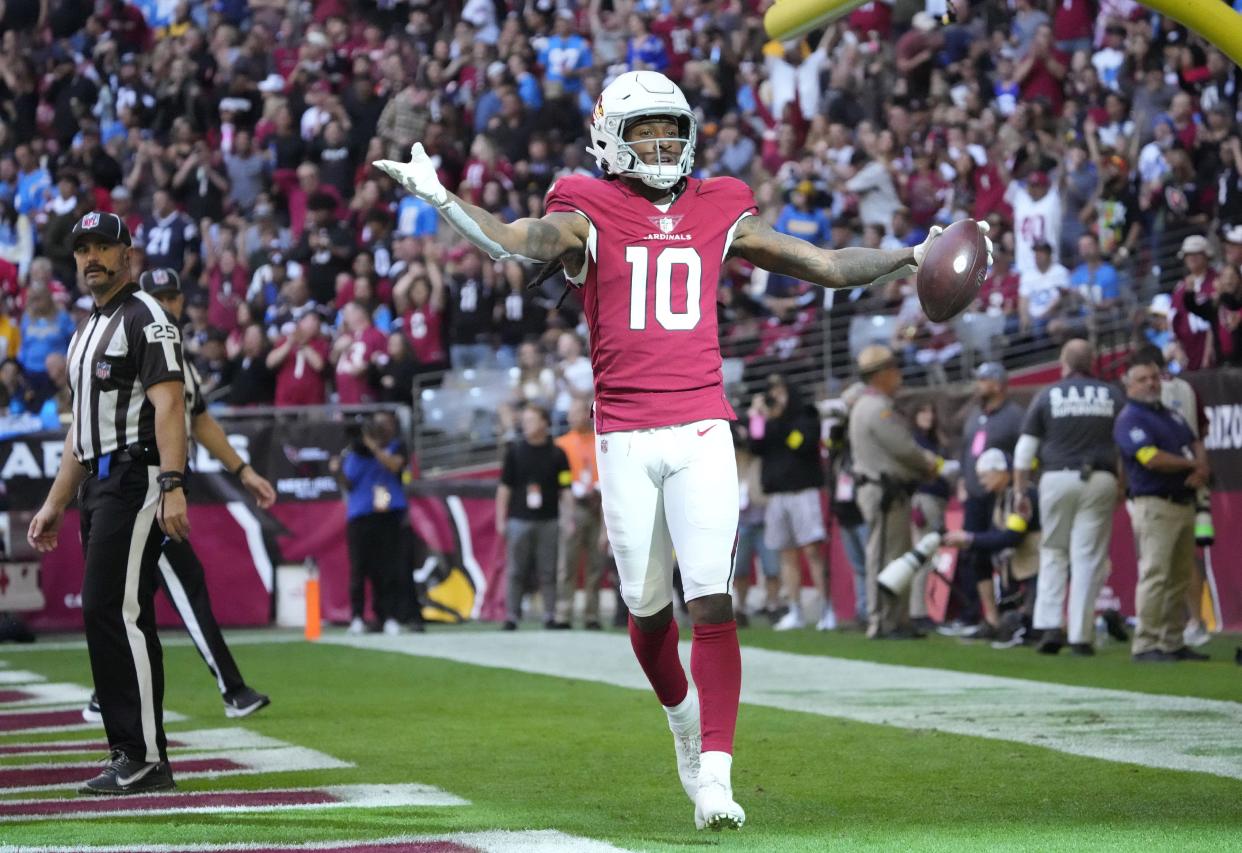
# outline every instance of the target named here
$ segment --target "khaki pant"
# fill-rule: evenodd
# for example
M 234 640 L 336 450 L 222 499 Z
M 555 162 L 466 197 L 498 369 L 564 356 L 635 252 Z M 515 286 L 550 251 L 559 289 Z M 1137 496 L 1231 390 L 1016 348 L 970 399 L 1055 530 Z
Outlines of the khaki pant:
M 556 621 L 567 622 L 572 618 L 573 603 L 579 563 L 585 562 L 583 586 L 586 598 L 584 617 L 586 621 L 599 621 L 599 592 L 601 584 L 603 553 L 599 544 L 602 519 L 602 512 L 598 503 L 592 505 L 576 501 L 573 511 L 573 530 L 569 532 L 562 528 L 560 534 L 560 544 L 557 567 L 557 586 Z
M 1033 627 L 1038 630 L 1066 628 L 1070 644 L 1091 643 L 1094 637 L 1094 613 L 1097 596 L 1111 569 L 1108 556 L 1117 488 L 1117 479 L 1111 472 L 1095 471 L 1084 482 L 1077 471 L 1047 471 L 1041 477 L 1039 483 L 1039 508 L 1041 523 L 1040 559 Z M 1068 592 L 1068 620 L 1065 614 Z
M 894 630 L 908 620 L 908 593 L 898 598 L 888 594 L 880 595 L 877 582 L 878 575 L 887 564 L 912 548 L 910 497 L 903 492 L 893 498 L 886 512 L 881 512 L 882 490 L 878 484 L 867 483 L 857 489 L 857 503 L 867 525 L 869 534 L 866 545 L 866 588 L 868 612 L 868 637 L 874 637 Z
M 1195 565 L 1194 504 L 1179 504 L 1157 497 L 1138 497 L 1126 502 L 1137 541 L 1139 573 L 1136 595 L 1137 625 L 1132 643 L 1132 653 L 1137 654 L 1153 650 L 1175 652 L 1184 646 L 1183 633 L 1187 620 L 1184 598 Z
M 927 533 L 944 529 L 945 511 L 946 502 L 944 498 L 926 493 L 916 493 L 912 498 L 912 511 L 916 508 L 922 512 L 923 525 L 914 524 L 912 532 L 914 542 L 920 539 Z M 926 602 L 926 583 L 932 567 L 933 560 L 927 560 L 915 574 L 911 584 L 909 607 L 911 617 L 915 619 L 926 618 L 928 614 Z

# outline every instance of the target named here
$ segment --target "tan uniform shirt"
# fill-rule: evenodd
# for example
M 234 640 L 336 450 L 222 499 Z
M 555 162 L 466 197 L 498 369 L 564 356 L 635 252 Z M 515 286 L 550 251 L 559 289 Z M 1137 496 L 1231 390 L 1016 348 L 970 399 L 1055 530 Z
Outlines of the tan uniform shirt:
M 869 480 L 878 480 L 883 474 L 905 483 L 921 482 L 932 473 L 933 460 L 930 454 L 916 444 L 908 423 L 894 408 L 892 399 L 872 388 L 868 388 L 854 405 L 849 419 L 849 435 L 854 471 Z

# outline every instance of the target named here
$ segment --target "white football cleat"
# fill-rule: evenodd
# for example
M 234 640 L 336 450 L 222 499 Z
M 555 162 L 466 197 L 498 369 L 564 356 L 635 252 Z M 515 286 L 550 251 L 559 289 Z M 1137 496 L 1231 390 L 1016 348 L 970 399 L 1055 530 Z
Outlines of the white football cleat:
M 835 631 L 838 625 L 835 614 L 830 605 L 824 607 L 823 613 L 817 625 L 817 630 L 822 631 Z
M 729 774 L 731 756 L 720 752 L 710 752 L 703 756 L 698 788 L 695 800 L 695 822 L 697 830 L 710 829 L 717 831 L 728 829 L 741 829 L 746 819 L 744 809 L 733 800 Z
M 687 698 L 677 710 L 677 715 L 692 721 L 680 726 L 673 721 L 674 713 L 669 712 L 669 727 L 673 735 L 677 768 L 680 780 L 688 797 L 694 802 L 697 793 L 700 769 L 701 737 L 698 702 L 696 692 L 692 689 L 687 693 Z
M 346 632 L 351 635 L 361 635 L 366 633 L 366 626 L 363 620 L 359 617 L 352 618 L 352 620 Z

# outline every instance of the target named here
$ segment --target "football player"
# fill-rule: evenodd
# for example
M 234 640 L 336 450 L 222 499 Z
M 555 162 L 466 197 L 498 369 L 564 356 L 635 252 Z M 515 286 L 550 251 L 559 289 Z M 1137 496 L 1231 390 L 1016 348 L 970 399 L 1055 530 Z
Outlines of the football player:
M 681 782 L 694 805 L 697 828 L 741 828 L 746 815 L 731 793 L 731 764 L 741 678 L 741 662 L 731 597 L 734 546 L 739 510 L 730 420 L 736 418 L 724 392 L 716 319 L 717 284 L 726 259 L 737 256 L 770 271 L 832 288 L 864 286 L 910 275 L 922 259 L 928 245 L 888 251 L 853 248 L 831 251 L 777 232 L 759 217 L 751 187 L 732 177 L 691 178 L 697 120 L 681 90 L 661 73 L 641 71 L 622 74 L 602 92 L 589 125 L 590 149 L 604 177 L 566 176 L 549 189 L 544 217 L 506 222 L 446 191 L 421 144 L 414 144 L 410 163 L 382 160 L 374 164 L 413 194 L 431 203 L 460 233 L 494 259 L 523 258 L 563 264 L 570 281 L 580 285 L 590 335 L 598 464 L 606 525 L 620 576 L 621 594 L 630 611 L 629 634 L 636 655 L 669 719 Z M 698 693 L 691 693 L 679 656 L 672 602 L 675 548 L 693 628 L 690 667 Z

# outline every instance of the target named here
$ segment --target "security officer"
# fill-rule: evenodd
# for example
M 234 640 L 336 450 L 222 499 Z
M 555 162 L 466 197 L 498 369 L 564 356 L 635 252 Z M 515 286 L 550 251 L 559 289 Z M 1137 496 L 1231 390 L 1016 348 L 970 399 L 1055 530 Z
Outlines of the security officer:
M 58 472 L 45 503 L 31 521 L 27 540 L 41 553 L 55 549 L 65 509 L 77 491 L 85 562 L 82 602 L 88 652 L 111 755 L 105 769 L 78 790 L 88 794 L 136 794 L 173 788 L 162 718 L 163 682 L 162 652 L 155 628 L 154 601 L 159 555 L 164 538 L 181 543 L 190 533 L 183 485 L 187 450 L 181 336 L 161 306 L 128 278 L 130 235 L 123 221 L 115 214 L 91 211 L 77 222 L 71 231 L 77 274 L 92 294 L 94 309 L 69 342 L 68 364 L 74 409 Z
M 1187 619 L 1183 598 L 1195 567 L 1195 492 L 1207 485 L 1209 474 L 1205 449 L 1182 416 L 1161 403 L 1161 364 L 1153 354 L 1141 351 L 1133 359 L 1123 379 L 1129 400 L 1116 420 L 1114 435 L 1127 473 L 1129 511 L 1138 547 L 1139 577 L 1136 595 L 1137 626 L 1132 643 L 1133 661 L 1160 662 L 1209 659 L 1185 645 L 1183 634 Z
M 959 466 L 920 448 L 915 442 L 909 426 L 893 409 L 893 396 L 902 384 L 901 368 L 890 349 L 873 344 L 860 351 L 857 362 L 859 374 L 867 386 L 850 413 L 849 437 L 857 486 L 856 499 L 869 531 L 866 549 L 866 590 L 868 609 L 867 637 L 903 639 L 923 636 L 908 625 L 908 602 L 887 595 L 881 598 L 877 585 L 878 574 L 890 561 L 911 550 L 912 494 L 916 483 L 941 475 L 951 477 Z
M 227 645 L 212 611 L 203 567 L 187 539 L 182 542 L 166 541 L 159 564 L 159 582 L 184 623 L 199 652 L 215 679 L 223 697 L 226 717 L 234 718 L 244 717 L 270 704 L 270 698 L 247 686 Z M 188 429 L 194 440 L 225 466 L 253 496 L 260 508 L 270 507 L 275 500 L 275 493 L 270 483 L 241 458 L 229 443 L 222 427 L 207 411 L 201 392 L 201 380 L 194 366 L 187 361 L 185 365 L 185 403 Z M 143 273 L 138 280 L 141 289 L 152 296 L 179 326 L 186 301 L 178 274 L 172 269 L 158 268 Z
M 1039 514 L 1042 521 L 1040 561 L 1033 628 L 1043 632 L 1037 651 L 1055 655 L 1066 642 L 1065 604 L 1067 583 L 1069 587 L 1068 643 L 1076 654 L 1091 655 L 1094 635 L 1094 604 L 1108 573 L 1113 514 L 1117 496 L 1117 456 L 1112 427 L 1120 406 L 1118 393 L 1108 384 L 1090 376 L 1095 351 L 1089 342 L 1077 338 L 1064 344 L 1060 358 L 1062 379 L 1037 395 L 1029 406 L 1015 453 L 1015 490 L 1024 494 L 1037 461 L 1042 473 L 1039 483 Z

